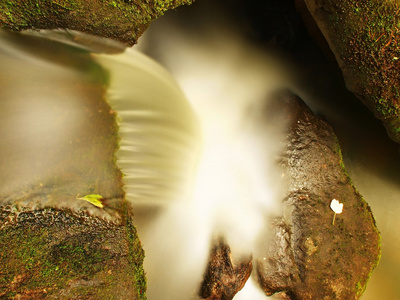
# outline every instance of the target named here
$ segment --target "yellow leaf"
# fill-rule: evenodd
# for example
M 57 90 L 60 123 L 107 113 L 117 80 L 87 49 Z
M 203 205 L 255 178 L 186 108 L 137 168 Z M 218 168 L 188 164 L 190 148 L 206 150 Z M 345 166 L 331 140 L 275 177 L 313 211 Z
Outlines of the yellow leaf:
M 104 199 L 101 195 L 95 194 L 90 194 L 85 196 L 77 198 L 77 199 L 87 201 L 96 206 L 96 207 L 103 208 L 104 206 L 101 200 Z

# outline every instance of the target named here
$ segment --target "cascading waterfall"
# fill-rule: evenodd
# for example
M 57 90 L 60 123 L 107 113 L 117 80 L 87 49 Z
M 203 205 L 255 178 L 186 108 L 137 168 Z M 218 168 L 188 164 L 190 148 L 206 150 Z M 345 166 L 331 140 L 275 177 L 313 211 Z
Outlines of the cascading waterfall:
M 326 117 L 335 130 L 341 145 L 345 165 L 355 185 L 372 208 L 382 239 L 382 257 L 379 265 L 373 273 L 362 299 L 368 300 L 381 299 L 394 299 L 400 297 L 399 281 L 400 260 L 397 254 L 400 244 L 396 228 L 400 226 L 398 215 L 400 208 L 398 197 L 400 193 L 399 158 L 399 146 L 389 140 L 383 127 L 359 101 L 346 90 L 337 69 L 327 62 L 325 55 L 308 39 L 300 40 L 295 35 L 296 27 L 303 24 L 286 22 L 286 17 L 290 18 L 297 14 L 295 11 L 286 11 L 290 1 L 283 1 L 281 7 L 276 0 L 267 2 L 254 7 L 267 9 L 262 12 L 273 17 L 279 16 L 279 24 L 287 25 L 288 31 L 283 36 L 284 40 L 294 38 L 295 51 L 283 59 L 286 65 L 280 64 L 280 71 L 285 70 L 294 76 L 285 83 L 296 83 L 289 87 L 303 99 L 313 111 Z M 245 17 L 242 23 L 236 14 L 233 18 L 229 14 L 229 10 L 236 5 L 228 1 L 219 1 L 211 3 L 198 1 L 194 8 L 168 15 L 154 23 L 142 38 L 138 46 L 169 69 L 182 87 L 190 101 L 200 94 L 208 98 L 210 93 L 220 100 L 228 92 L 234 90 L 235 95 L 239 94 L 237 87 L 243 84 L 241 95 L 246 98 L 257 90 L 262 92 L 264 86 L 255 84 L 261 77 L 258 68 L 245 68 L 251 63 L 269 68 L 277 62 L 263 58 L 261 63 L 254 51 L 254 44 L 259 52 L 266 49 L 265 45 L 256 44 L 246 36 L 255 34 L 250 30 L 246 31 L 248 24 Z M 261 12 L 252 10 L 250 15 L 249 10 L 256 1 L 235 8 L 246 7 L 244 14 L 257 24 L 261 33 L 273 38 L 275 33 L 267 30 L 277 29 L 276 19 L 252 18 L 256 16 L 261 16 Z M 250 280 L 234 299 L 264 299 L 264 295 L 259 295 L 256 287 Z M 225 82 L 224 88 L 214 89 L 221 81 Z M 204 83 L 208 78 L 210 82 L 205 90 Z M 278 32 L 275 37 L 281 38 Z
M 280 149 L 285 122 L 279 119 L 279 112 L 275 112 L 274 121 L 268 125 L 262 113 L 268 105 L 268 99 L 264 96 L 270 91 L 283 86 L 287 79 L 277 75 L 277 70 L 270 67 L 260 68 L 262 77 L 257 83 L 256 94 L 248 98 L 241 95 L 244 86 L 228 89 L 225 82 L 217 85 L 214 77 L 203 77 L 203 87 L 207 89 L 209 84 L 216 84 L 216 88 L 221 89 L 218 100 L 214 95 L 199 94 L 188 103 L 170 76 L 157 64 L 135 51 L 129 50 L 119 55 L 94 55 L 97 61 L 111 72 L 108 99 L 112 107 L 118 111 L 121 141 L 117 162 L 123 171 L 128 200 L 132 202 L 136 214 L 135 219 L 146 254 L 145 267 L 148 278 L 148 299 L 188 299 L 195 297 L 204 273 L 211 241 L 216 236 L 223 236 L 228 242 L 236 256 L 255 253 L 259 236 L 265 227 L 268 216 L 277 211 L 277 203 L 281 192 L 280 175 L 274 161 Z M 196 81 L 201 78 L 186 78 Z
M 66 160 L 73 152 L 85 153 L 87 149 L 74 140 L 74 133 L 85 128 L 85 116 L 94 112 L 93 107 L 82 108 L 84 102 L 80 100 L 97 89 L 81 89 L 95 76 L 98 83 L 107 86 L 106 99 L 118 116 L 120 141 L 120 147 L 117 153 L 117 163 L 124 174 L 126 197 L 134 206 L 135 220 L 146 254 L 145 264 L 148 280 L 148 295 L 150 300 L 169 299 L 195 299 L 207 262 L 211 240 L 216 236 L 224 236 L 230 245 L 234 256 L 252 253 L 256 258 L 260 234 L 265 236 L 264 228 L 270 214 L 279 214 L 279 202 L 286 183 L 274 161 L 280 150 L 286 124 L 277 111 L 268 111 L 268 92 L 287 86 L 308 98 L 306 93 L 294 83 L 295 71 L 274 56 L 270 57 L 251 47 L 246 42 L 224 32 L 214 35 L 214 48 L 204 39 L 192 40 L 184 36 L 182 40 L 164 34 L 183 50 L 177 54 L 171 44 L 159 39 L 164 48 L 161 59 L 178 81 L 183 93 L 170 75 L 155 62 L 134 50 L 128 49 L 118 54 L 91 53 L 83 60 L 48 60 L 53 55 L 44 47 L 11 41 L 9 36 L 2 33 L 0 48 L 2 92 L 0 129 L 3 137 L 2 163 L 0 167 L 2 201 L 11 201 L 22 190 L 36 186 L 41 187 L 42 178 L 53 178 L 60 173 L 59 161 Z M 376 179 L 372 171 L 366 169 L 357 157 L 347 157 L 346 164 L 356 184 L 372 206 L 383 237 L 391 246 L 383 249 L 382 269 L 378 268 L 370 282 L 380 296 L 379 286 L 390 281 L 384 278 L 393 271 L 388 265 L 399 265 L 395 252 L 399 243 L 391 229 L 398 226 L 396 214 L 400 209 L 393 204 L 399 189 L 392 177 Z M 63 198 L 48 197 L 48 202 L 40 205 L 52 205 L 80 209 L 83 203 L 76 200 L 76 193 L 81 192 L 79 183 L 69 174 L 67 187 L 76 186 L 76 190 L 62 190 Z M 267 299 L 252 279 L 234 299 Z M 64 42 L 53 44 L 53 53 L 64 51 L 73 57 L 77 50 L 75 43 L 65 47 Z M 100 210 L 89 205 L 84 208 L 94 214 L 112 218 L 111 210 Z M 48 87 L 52 91 L 47 99 L 38 91 Z M 387 203 L 380 206 L 382 190 Z M 93 44 L 91 37 L 84 37 L 83 41 Z M 377 299 L 368 295 L 368 289 L 363 299 Z M 76 65 L 84 65 L 79 72 L 75 72 Z M 89 170 L 85 170 L 89 178 L 95 175 Z M 393 208 L 387 217 L 387 205 Z M 101 102 L 103 94 L 94 96 Z M 25 39 L 18 35 L 11 40 Z M 112 46 L 116 53 L 122 49 Z M 71 175 L 79 168 L 70 169 Z M 91 133 L 102 135 L 101 130 Z M 41 43 L 39 38 L 34 43 Z M 81 154 L 74 158 L 81 159 Z
M 280 213 L 280 203 L 285 189 L 281 171 L 277 166 L 277 160 L 283 145 L 286 127 L 286 123 L 282 112 L 271 109 L 268 95 L 276 90 L 294 87 L 296 72 L 276 55 L 263 53 L 252 47 L 240 47 L 241 40 L 235 35 L 224 32 L 224 40 L 213 39 L 207 43 L 202 40 L 192 40 L 187 36 L 175 35 L 171 44 L 161 38 L 165 50 L 159 58 L 167 65 L 181 85 L 200 121 L 204 143 L 193 192 L 192 200 L 195 206 L 195 215 L 202 216 L 203 228 L 206 224 L 208 243 L 215 235 L 223 236 L 231 247 L 233 256 L 239 258 L 243 255 L 252 254 L 254 258 L 258 258 L 258 248 L 265 246 L 260 243 L 260 237 L 267 238 L 268 217 Z M 244 288 L 234 299 L 261 299 L 267 298 L 258 286 L 256 280 L 250 279 Z M 179 53 L 179 61 L 173 56 L 168 55 L 169 47 L 174 43 L 181 46 L 175 53 Z M 188 299 L 178 293 L 169 299 Z M 149 299 L 158 299 L 162 297 L 162 292 L 155 297 Z
M 125 53 L 118 55 L 95 55 L 95 59 L 110 71 L 111 80 L 108 92 L 108 99 L 112 107 L 117 110 L 120 129 L 120 148 L 117 153 L 118 163 L 123 173 L 127 200 L 132 203 L 135 212 L 134 223 L 138 227 L 139 235 L 146 253 L 144 266 L 147 274 L 149 299 L 190 299 L 201 279 L 208 252 L 208 236 L 207 221 L 201 220 L 194 210 L 191 201 L 190 192 L 198 159 L 201 141 L 197 118 L 177 85 L 163 68 L 140 53 L 128 49 Z
M 124 175 L 126 198 L 132 205 L 135 213 L 134 220 L 146 253 L 145 268 L 148 276 L 148 299 L 196 299 L 205 269 L 213 237 L 223 236 L 231 247 L 234 256 L 256 253 L 259 236 L 263 231 L 269 215 L 279 211 L 277 204 L 281 194 L 280 171 L 275 166 L 275 158 L 281 146 L 281 131 L 285 129 L 284 121 L 279 122 L 279 113 L 274 111 L 273 122 L 266 120 L 263 113 L 268 105 L 267 92 L 284 85 L 288 78 L 277 76 L 276 69 L 263 67 L 257 69 L 262 79 L 256 80 L 255 94 L 243 98 L 243 87 L 251 85 L 251 78 L 241 86 L 228 89 L 229 78 L 215 85 L 218 97 L 201 93 L 189 103 L 171 76 L 159 65 L 142 54 L 130 49 L 118 54 L 89 53 L 67 44 L 62 34 L 45 33 L 32 35 L 3 33 L 2 54 L 3 66 L 14 79 L 8 87 L 9 94 L 4 94 L 8 100 L 1 103 L 8 116 L 2 122 L 2 130 L 9 131 L 6 140 L 12 143 L 21 139 L 19 144 L 9 146 L 13 153 L 8 158 L 12 164 L 6 166 L 1 176 L 11 181 L 2 186 L 1 195 L 11 195 L 8 201 L 13 201 L 18 189 L 46 185 L 47 178 L 62 177 L 55 161 L 68 161 L 69 153 L 76 153 L 81 141 L 73 136 L 77 131 L 85 131 L 85 114 L 93 114 L 93 108 L 80 109 L 88 101 L 78 92 L 63 93 L 71 86 L 96 84 L 107 87 L 105 98 L 111 106 L 110 114 L 116 113 L 119 126 L 120 146 L 116 154 L 117 163 Z M 84 204 L 69 190 L 63 197 L 48 198 L 46 203 L 35 202 L 35 197 L 28 197 L 29 202 L 18 202 L 18 205 L 67 207 L 76 210 Z M 113 218 L 110 209 L 99 210 L 87 204 L 85 209 L 102 217 Z M 66 51 L 77 68 L 64 63 L 58 53 Z M 70 162 L 73 167 L 77 164 L 86 172 L 80 153 Z M 212 76 L 203 78 L 205 87 L 216 82 Z M 8 174 L 17 170 L 20 165 L 19 178 L 8 178 Z M 66 185 L 78 190 L 79 179 Z M 55 52 L 56 59 L 45 60 Z M 49 42 L 48 38 L 58 40 L 62 42 Z M 16 155 L 23 161 L 19 166 Z M 100 93 L 96 101 L 103 101 Z M 12 103 L 18 103 L 18 108 L 12 107 Z M 17 85 L 23 88 L 12 91 Z M 93 83 L 90 76 L 97 76 Z M 199 80 L 188 76 L 188 80 Z M 92 38 L 87 36 L 89 45 Z
M 127 50 L 123 54 L 109 55 L 94 55 L 97 61 L 110 72 L 110 85 L 108 89 L 107 99 L 113 109 L 117 111 L 120 128 L 119 133 L 121 140 L 117 155 L 119 167 L 123 170 L 126 195 L 130 201 L 136 205 L 141 204 L 150 206 L 167 204 L 187 195 L 198 154 L 199 148 L 201 142 L 198 130 L 196 117 L 179 88 L 168 73 L 163 68 L 147 57 L 137 51 Z

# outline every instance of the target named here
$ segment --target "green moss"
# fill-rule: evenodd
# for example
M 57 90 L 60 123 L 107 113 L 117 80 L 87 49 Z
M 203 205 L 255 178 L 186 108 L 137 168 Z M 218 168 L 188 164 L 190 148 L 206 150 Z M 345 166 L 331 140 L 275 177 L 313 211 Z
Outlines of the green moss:
M 80 244 L 81 241 L 76 242 L 75 238 L 74 240 L 68 240 L 54 246 L 51 250 L 52 255 L 51 262 L 52 269 L 58 271 L 64 275 L 75 274 L 79 274 L 82 276 L 87 276 L 102 271 L 105 267 L 104 262 L 112 258 L 109 252 L 98 245 L 90 243 L 85 245 Z
M 362 281 L 358 281 L 355 288 L 357 292 L 357 296 L 361 296 L 364 292 L 366 288 L 366 285 L 364 285 L 360 282 Z
M 82 296 L 87 295 L 94 296 L 98 299 L 110 299 L 121 290 L 121 278 L 124 278 L 125 288 L 131 296 L 136 285 L 139 300 L 145 300 L 146 282 L 142 265 L 144 254 L 137 236 L 135 227 L 131 224 L 127 227 L 120 225 L 113 225 L 100 220 L 92 220 L 83 214 L 79 215 L 74 215 L 68 212 L 47 209 L 40 211 L 18 214 L 5 214 L 0 209 L 0 224 L 5 224 L 4 220 L 14 220 L 11 225 L 1 230 L 0 241 L 0 295 L 15 293 L 25 295 L 39 291 L 42 296 L 59 295 L 67 292 Z M 26 221 L 15 223 L 16 218 Z M 79 284 L 88 281 L 94 284 Z M 126 246 L 130 251 L 123 250 Z M 75 286 L 70 285 L 75 282 Z
M 385 122 L 391 117 L 400 118 L 400 83 L 397 78 L 400 71 L 400 45 L 399 41 L 400 31 L 400 6 L 398 1 L 377 1 L 373 0 L 361 1 L 354 1 L 346 0 L 339 3 L 335 1 L 330 1 L 333 13 L 327 15 L 331 28 L 328 33 L 334 37 L 331 45 L 334 51 L 343 62 L 342 68 L 346 69 L 345 75 L 348 88 L 360 96 L 362 101 L 374 112 L 377 117 Z M 385 124 L 394 139 L 400 142 L 400 137 L 396 138 L 398 127 L 392 127 Z
M 192 4 L 193 1 L 189 0 L 173 1 L 175 0 L 160 0 L 149 2 L 151 1 L 117 0 L 102 0 L 105 4 L 122 12 L 124 17 L 140 24 L 146 24 L 159 17 L 163 15 L 167 10 L 176 8 L 176 7 L 187 4 Z
M 40 286 L 45 282 L 50 282 L 59 288 L 65 285 L 65 277 L 61 276 L 64 269 L 67 265 L 61 267 L 48 260 L 44 253 L 49 253 L 48 242 L 48 238 L 46 233 L 42 231 L 38 231 L 32 232 L 21 228 L 20 230 L 11 230 L 3 231 L 0 238 L 0 247 L 1 251 L 0 262 L 3 271 L 6 270 L 6 276 L 4 276 L 4 284 L 8 285 L 12 285 L 12 281 L 19 275 L 25 278 L 31 278 L 23 288 L 33 290 Z
M 119 6 L 118 5 L 116 1 L 111 1 L 109 4 L 113 7 L 115 8 Z
M 8 0 L 0 5 L 0 26 L 13 30 L 32 29 L 42 29 L 67 28 L 101 36 L 115 39 L 131 45 L 135 43 L 140 35 L 146 30 L 150 22 L 163 15 L 166 10 L 175 8 L 181 5 L 187 4 L 191 4 L 192 0 L 165 1 L 131 0 L 101 0 L 88 2 L 80 0 L 27 0 L 23 1 L 15 0 Z
M 147 283 L 144 269 L 143 268 L 143 263 L 145 254 L 140 241 L 137 237 L 137 232 L 135 227 L 132 222 L 132 213 L 128 206 L 130 205 L 126 202 L 124 204 L 125 208 L 124 211 L 128 212 L 125 216 L 125 221 L 127 230 L 127 234 L 129 243 L 129 257 L 130 263 L 134 266 L 135 272 L 134 271 L 137 293 L 139 296 L 139 300 L 147 300 L 146 292 L 147 288 Z
M 380 98 L 376 100 L 375 99 L 377 106 L 376 104 L 376 109 L 379 114 L 383 117 L 386 118 L 384 117 L 395 115 L 399 112 L 399 108 L 398 107 L 395 103 L 391 103 L 390 99 L 386 99 Z

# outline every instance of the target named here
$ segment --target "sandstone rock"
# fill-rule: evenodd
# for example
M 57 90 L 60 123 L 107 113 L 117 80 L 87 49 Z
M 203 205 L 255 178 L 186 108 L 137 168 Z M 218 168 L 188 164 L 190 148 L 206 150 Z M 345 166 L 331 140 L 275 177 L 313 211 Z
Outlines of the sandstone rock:
M 284 200 L 285 209 L 283 217 L 276 220 L 273 229 L 275 233 L 264 256 L 259 258 L 256 267 L 259 280 L 266 294 L 282 293 L 286 299 L 358 299 L 365 289 L 370 274 L 377 264 L 380 256 L 380 236 L 370 209 L 368 205 L 353 185 L 344 168 L 339 144 L 331 126 L 319 116 L 315 116 L 298 97 L 287 93 L 280 93 L 276 99 L 285 106 L 291 123 L 288 136 L 288 146 L 282 161 L 285 177 L 288 183 L 288 193 Z M 332 224 L 334 213 L 330 208 L 330 201 L 335 198 L 344 204 L 343 213 L 336 216 L 335 225 Z

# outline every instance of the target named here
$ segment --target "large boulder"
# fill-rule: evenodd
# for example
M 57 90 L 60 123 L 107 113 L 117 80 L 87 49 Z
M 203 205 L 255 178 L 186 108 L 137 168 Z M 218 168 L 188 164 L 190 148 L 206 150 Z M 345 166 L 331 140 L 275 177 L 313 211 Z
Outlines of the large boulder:
M 365 1 L 343 0 L 329 0 L 325 1 L 309 0 L 299 0 L 305 2 L 308 9 L 332 50 L 341 69 L 347 86 L 383 123 L 390 137 L 400 144 L 400 83 L 398 76 L 400 69 L 400 59 L 399 55 L 400 47 L 398 42 L 400 30 L 400 6 L 398 1 L 381 1 L 369 0 Z
M 287 189 L 287 193 L 283 200 L 283 214 L 272 221 L 266 221 L 268 234 L 260 244 L 264 249 L 254 255 L 253 264 L 251 257 L 236 257 L 224 240 L 214 241 L 207 270 L 205 274 L 200 293 L 202 299 L 233 299 L 234 295 L 241 289 L 252 271 L 266 295 L 279 294 L 282 299 L 302 300 L 311 299 L 359 299 L 366 287 L 371 273 L 378 264 L 380 257 L 380 236 L 371 211 L 368 205 L 353 185 L 345 170 L 338 141 L 332 128 L 322 117 L 314 115 L 301 99 L 288 92 L 280 92 L 275 95 L 271 105 L 285 112 L 289 125 L 285 142 L 286 148 L 280 160 Z M 343 213 L 336 215 L 329 205 L 334 198 L 344 204 Z
M 282 160 L 283 173 L 288 183 L 288 191 L 284 201 L 284 213 L 282 217 L 275 220 L 272 229 L 274 233 L 264 254 L 257 260 L 256 267 L 259 281 L 266 294 L 282 293 L 288 299 L 358 299 L 365 289 L 371 272 L 378 263 L 380 256 L 380 236 L 369 206 L 353 185 L 344 168 L 340 147 L 332 127 L 322 118 L 313 114 L 309 108 L 296 96 L 283 92 L 276 96 L 276 101 L 286 107 L 288 119 L 291 123 L 287 138 L 288 145 Z M 337 215 L 333 223 L 335 214 L 329 205 L 334 198 L 344 204 L 343 213 Z

